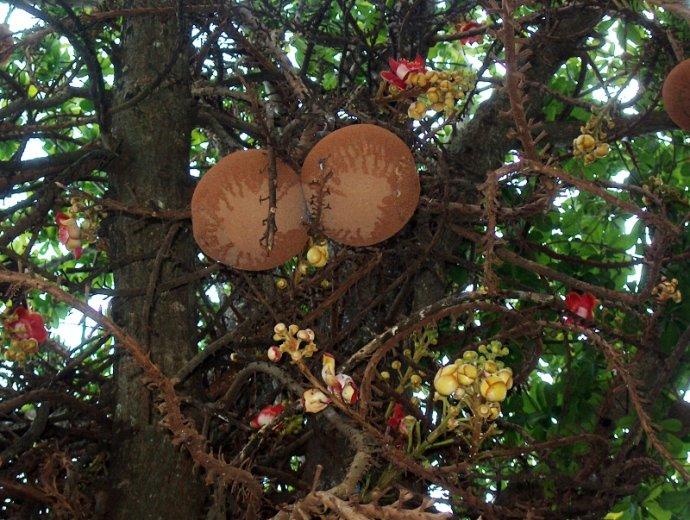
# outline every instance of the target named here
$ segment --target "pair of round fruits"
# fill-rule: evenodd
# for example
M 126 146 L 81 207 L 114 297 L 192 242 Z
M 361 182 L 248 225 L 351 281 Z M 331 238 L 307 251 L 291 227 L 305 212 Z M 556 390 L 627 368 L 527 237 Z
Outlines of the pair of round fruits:
M 420 184 L 414 159 L 408 147 L 395 134 L 375 125 L 357 124 L 338 129 L 318 142 L 305 159 L 300 176 L 281 160 L 276 159 L 277 179 L 275 220 L 277 229 L 270 253 L 262 242 L 269 210 L 269 152 L 256 149 L 235 152 L 223 158 L 203 176 L 196 188 L 192 200 L 193 235 L 201 250 L 211 258 L 238 269 L 256 271 L 274 268 L 301 253 L 308 241 L 308 224 L 311 218 L 329 239 L 351 246 L 367 246 L 383 241 L 398 232 L 412 216 L 419 202 Z

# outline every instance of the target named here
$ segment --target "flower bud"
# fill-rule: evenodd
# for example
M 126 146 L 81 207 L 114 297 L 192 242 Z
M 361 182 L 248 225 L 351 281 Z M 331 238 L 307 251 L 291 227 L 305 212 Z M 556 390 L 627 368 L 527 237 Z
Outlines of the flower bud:
M 287 328 L 285 324 L 283 323 L 277 323 L 274 328 L 274 332 L 277 334 L 282 334 L 287 331 Z
M 482 380 L 480 384 L 480 394 L 488 401 L 495 402 L 499 402 L 504 400 L 507 394 L 507 386 L 504 382 L 501 377 L 496 374 L 494 374 Z
M 309 389 L 304 392 L 302 399 L 302 403 L 305 411 L 309 413 L 317 413 L 326 408 L 331 401 L 323 392 L 317 389 Z
M 449 365 L 441 368 L 437 373 L 434 380 L 434 386 L 436 391 L 443 396 L 451 395 L 459 385 L 456 375 L 456 365 Z
M 273 362 L 279 362 L 282 356 L 282 352 L 278 346 L 271 346 L 268 350 L 267 355 L 269 360 Z
M 456 376 L 458 381 L 461 385 L 468 386 L 472 384 L 476 380 L 478 373 L 476 366 L 469 364 L 462 364 L 458 367 Z

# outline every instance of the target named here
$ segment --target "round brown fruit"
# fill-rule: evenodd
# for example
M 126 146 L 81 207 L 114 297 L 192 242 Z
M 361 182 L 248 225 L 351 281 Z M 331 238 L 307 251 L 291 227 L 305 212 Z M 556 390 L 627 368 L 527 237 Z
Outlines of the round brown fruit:
M 233 153 L 223 158 L 202 177 L 193 194 L 191 207 L 194 238 L 203 252 L 211 258 L 238 269 L 256 271 L 274 268 L 300 253 L 307 241 L 306 224 L 306 208 L 298 176 L 292 169 L 280 160 L 276 160 L 277 174 L 276 230 L 273 247 L 269 254 L 261 240 L 264 235 L 269 208 L 268 170 L 269 164 L 267 151 L 259 150 L 246 150 Z
M 682 130 L 690 131 L 690 59 L 686 59 L 674 67 L 668 75 L 664 83 L 662 90 L 662 94 L 666 111 L 675 124 L 677 124 Z
M 407 145 L 392 132 L 371 124 L 357 124 L 342 128 L 328 135 L 317 143 L 308 155 L 302 168 L 302 186 L 313 220 L 319 220 L 326 236 L 341 243 L 352 246 L 368 246 L 382 241 L 397 233 L 412 216 L 419 202 L 420 183 L 414 159 Z

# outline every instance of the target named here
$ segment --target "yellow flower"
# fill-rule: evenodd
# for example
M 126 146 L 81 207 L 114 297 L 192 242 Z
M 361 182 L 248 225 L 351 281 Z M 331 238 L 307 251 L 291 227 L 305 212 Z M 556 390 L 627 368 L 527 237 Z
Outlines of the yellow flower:
M 275 285 L 278 290 L 283 290 L 287 288 L 288 287 L 288 283 L 286 279 L 284 278 L 277 278 L 275 282 Z
M 592 135 L 586 134 L 582 134 L 573 140 L 573 147 L 578 151 L 582 153 L 588 153 L 594 150 L 596 146 L 596 141 Z
M 498 374 L 493 374 L 484 379 L 481 380 L 480 385 L 480 394 L 488 401 L 495 402 L 499 402 L 504 400 L 507 394 L 508 389 L 506 384 Z
M 418 387 L 421 385 L 422 379 L 418 374 L 413 374 L 410 379 L 410 381 L 413 387 Z
M 400 370 L 401 366 L 401 362 L 399 360 L 395 360 L 391 363 L 391 367 L 395 370 Z
M 503 368 L 496 373 L 496 376 L 500 378 L 506 386 L 508 390 L 512 388 L 513 384 L 513 374 L 512 369 L 508 368 Z

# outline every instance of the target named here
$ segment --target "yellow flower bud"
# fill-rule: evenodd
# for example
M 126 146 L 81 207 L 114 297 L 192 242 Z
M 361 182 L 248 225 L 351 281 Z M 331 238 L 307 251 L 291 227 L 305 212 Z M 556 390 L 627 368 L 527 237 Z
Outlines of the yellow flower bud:
M 596 146 L 596 141 L 592 135 L 586 134 L 582 134 L 573 141 L 575 149 L 583 153 L 587 153 L 593 150 Z
M 609 145 L 606 143 L 600 143 L 593 152 L 595 156 L 600 158 L 604 157 L 609 154 L 610 149 Z
M 458 367 L 456 376 L 458 381 L 461 385 L 468 386 L 472 384 L 476 380 L 478 373 L 476 366 L 469 364 L 463 364 Z
M 282 333 L 286 332 L 287 328 L 285 324 L 281 322 L 281 323 L 276 324 L 274 328 L 274 332 L 277 334 L 284 334 Z
M 473 361 L 477 359 L 478 355 L 476 351 L 469 350 L 471 351 L 468 351 L 464 352 L 462 358 L 467 361 Z
M 422 379 L 418 374 L 413 374 L 410 379 L 410 381 L 413 387 L 418 387 L 421 385 Z
M 439 394 L 446 396 L 450 395 L 458 388 L 459 384 L 456 375 L 456 365 L 449 365 L 441 368 L 437 373 L 434 380 L 434 387 Z
M 391 367 L 395 370 L 400 370 L 401 366 L 401 362 L 399 360 L 395 360 L 391 363 Z
M 484 364 L 483 368 L 486 372 L 493 373 L 497 372 L 498 368 L 498 366 L 496 362 L 492 360 L 487 360 Z
M 327 247 L 323 246 L 315 246 L 310 247 L 307 253 L 307 262 L 311 265 L 315 267 L 320 268 L 325 266 L 328 260 L 328 252 Z
M 278 290 L 283 290 L 287 288 L 288 287 L 288 283 L 286 279 L 284 278 L 277 278 L 275 282 L 275 285 Z
M 384 371 L 380 373 L 381 378 L 386 381 L 390 379 L 390 374 L 388 371 Z
M 466 390 L 461 387 L 458 387 L 452 394 L 455 399 L 460 400 L 464 398 L 467 393 Z

